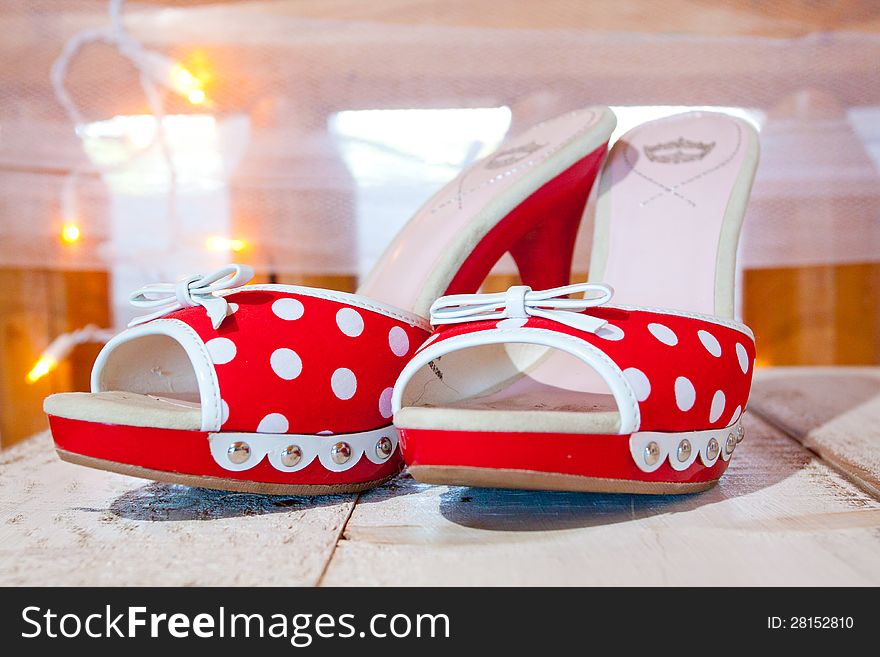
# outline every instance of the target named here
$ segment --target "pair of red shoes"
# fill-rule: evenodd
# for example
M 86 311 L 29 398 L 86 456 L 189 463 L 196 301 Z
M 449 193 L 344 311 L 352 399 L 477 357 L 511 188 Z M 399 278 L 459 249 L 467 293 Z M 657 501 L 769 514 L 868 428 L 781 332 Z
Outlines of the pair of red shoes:
M 324 494 L 365 490 L 394 477 L 406 462 L 417 481 L 443 484 L 580 491 L 676 493 L 704 490 L 718 481 L 743 434 L 740 419 L 748 397 L 756 354 L 751 330 L 733 319 L 735 262 L 739 233 L 758 157 L 757 134 L 747 123 L 723 114 L 689 113 L 645 124 L 626 134 L 605 157 L 616 118 L 608 108 L 594 106 L 533 127 L 463 173 L 432 198 L 399 234 L 357 294 L 285 285 L 244 286 L 253 271 L 240 265 L 170 285 L 146 286 L 131 299 L 151 312 L 106 344 L 92 371 L 92 392 L 53 395 L 44 402 L 59 455 L 67 461 L 146 478 L 212 488 L 279 494 Z M 589 283 L 567 287 L 577 230 L 591 189 L 601 168 Z M 493 265 L 507 251 L 514 257 L 524 284 L 499 294 L 475 294 Z

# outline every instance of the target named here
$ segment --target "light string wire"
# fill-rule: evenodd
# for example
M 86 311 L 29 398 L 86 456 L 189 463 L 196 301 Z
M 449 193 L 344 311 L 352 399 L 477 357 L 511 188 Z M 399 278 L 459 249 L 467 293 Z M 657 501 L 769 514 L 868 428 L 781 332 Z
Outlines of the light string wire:
M 125 29 L 122 13 L 125 0 L 109 0 L 108 9 L 111 27 L 100 29 L 86 29 L 77 33 L 66 42 L 50 69 L 50 81 L 54 94 L 80 137 L 87 120 L 71 97 L 66 85 L 66 81 L 72 61 L 85 46 L 94 43 L 105 43 L 116 47 L 118 53 L 132 64 L 138 72 L 139 81 L 154 120 L 155 130 L 149 143 L 130 154 L 127 160 L 114 165 L 111 170 L 123 167 L 158 145 L 167 168 L 169 179 L 168 210 L 172 225 L 176 230 L 177 192 L 178 178 L 165 127 L 165 108 L 161 92 L 156 82 L 164 77 L 158 73 L 159 68 L 169 74 L 174 64 L 173 60 L 155 51 L 148 50 Z M 101 328 L 90 324 L 82 328 L 60 334 L 50 342 L 26 377 L 28 383 L 34 383 L 57 367 L 58 363 L 67 357 L 77 345 L 87 343 L 105 343 L 118 333 L 117 329 Z M 62 185 L 62 209 L 65 213 L 76 207 L 76 186 L 81 172 L 80 168 L 73 168 Z

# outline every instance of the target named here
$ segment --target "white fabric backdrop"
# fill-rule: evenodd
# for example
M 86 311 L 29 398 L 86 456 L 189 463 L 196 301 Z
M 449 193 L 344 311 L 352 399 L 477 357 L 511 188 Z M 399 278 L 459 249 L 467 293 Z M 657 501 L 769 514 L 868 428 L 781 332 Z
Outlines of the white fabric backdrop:
M 236 258 L 279 273 L 363 274 L 401 224 L 433 190 L 511 131 L 575 107 L 598 103 L 621 107 L 621 121 L 631 122 L 673 111 L 670 106 L 718 106 L 745 113 L 762 127 L 762 158 L 740 256 L 745 268 L 877 261 L 880 249 L 880 37 L 844 32 L 787 39 L 610 33 L 571 29 L 505 29 L 309 19 L 295 15 L 296 2 L 279 11 L 272 2 L 211 5 L 172 2 L 125 5 L 125 25 L 143 44 L 207 71 L 209 104 L 197 108 L 172 95 L 165 100 L 169 115 L 202 115 L 176 132 L 171 147 L 177 180 L 170 185 L 166 160 L 156 150 L 133 157 L 145 130 L 112 118 L 142 115 L 147 109 L 134 69 L 108 45 L 87 46 L 72 64 L 67 86 L 90 125 L 77 133 L 58 103 L 49 84 L 49 68 L 67 39 L 80 29 L 107 26 L 106 4 L 90 0 L 0 0 L 0 266 L 112 269 L 127 288 L 135 282 Z M 248 246 L 238 255 L 206 248 L 210 235 L 240 239 Z M 61 223 L 73 217 L 83 236 L 74 246 L 58 240 Z M 578 268 L 586 271 L 588 238 L 579 245 Z M 553 4 L 554 11 L 577 10 L 574 2 Z M 155 263 L 173 261 L 172 271 Z

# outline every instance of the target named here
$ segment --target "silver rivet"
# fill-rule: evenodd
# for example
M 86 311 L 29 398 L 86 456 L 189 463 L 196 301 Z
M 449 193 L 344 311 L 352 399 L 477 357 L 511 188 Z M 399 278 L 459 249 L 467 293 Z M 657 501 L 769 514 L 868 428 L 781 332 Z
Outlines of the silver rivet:
M 736 446 L 737 442 L 735 435 L 732 433 L 730 433 L 727 438 L 725 446 L 725 450 L 727 454 L 732 454 Z
M 227 457 L 230 462 L 237 465 L 247 461 L 251 453 L 251 449 L 248 443 L 241 441 L 231 443 L 227 450 Z
M 677 453 L 677 457 L 679 462 L 684 462 L 688 460 L 691 456 L 692 448 L 690 441 L 687 439 L 683 439 L 678 446 Z
M 376 453 L 379 458 L 383 459 L 387 459 L 392 454 L 393 450 L 393 444 L 391 440 L 387 437 L 383 437 L 376 443 Z
M 660 455 L 660 450 L 659 446 L 656 442 L 652 441 L 645 446 L 644 453 L 644 458 L 647 465 L 652 466 L 658 462 Z
M 714 437 L 709 440 L 707 447 L 707 456 L 710 461 L 715 459 L 719 455 L 720 447 L 718 441 Z
M 283 465 L 287 467 L 293 467 L 299 463 L 303 454 L 301 448 L 297 445 L 290 445 L 282 450 L 280 459 Z
M 337 442 L 331 449 L 331 459 L 337 464 L 344 464 L 351 458 L 352 452 L 350 445 L 345 442 Z
M 744 437 L 744 429 L 742 425 L 738 425 L 736 429 L 736 433 L 737 441 L 738 443 L 742 441 Z

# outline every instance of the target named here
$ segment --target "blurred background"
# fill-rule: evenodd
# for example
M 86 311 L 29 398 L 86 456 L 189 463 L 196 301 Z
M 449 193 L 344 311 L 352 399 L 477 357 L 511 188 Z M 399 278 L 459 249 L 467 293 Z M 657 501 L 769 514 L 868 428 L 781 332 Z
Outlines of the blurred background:
M 761 130 L 762 158 L 740 248 L 739 314 L 758 334 L 759 366 L 880 363 L 880 4 L 873 0 L 826 1 L 594 0 L 233 0 L 0 0 L 0 445 L 5 446 L 45 428 L 41 399 L 51 392 L 87 389 L 90 366 L 102 342 L 132 317 L 125 298 L 136 287 L 237 261 L 255 265 L 259 279 L 353 290 L 403 223 L 429 195 L 469 163 L 494 149 L 508 133 L 582 105 L 608 104 L 619 114 L 618 134 L 642 121 L 694 107 L 714 107 L 750 119 Z M 586 276 L 592 224 L 586 221 L 579 240 L 575 275 Z M 486 286 L 502 290 L 516 278 L 510 260 L 500 262 Z

